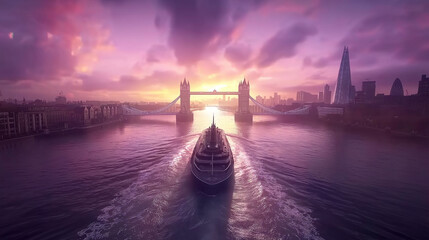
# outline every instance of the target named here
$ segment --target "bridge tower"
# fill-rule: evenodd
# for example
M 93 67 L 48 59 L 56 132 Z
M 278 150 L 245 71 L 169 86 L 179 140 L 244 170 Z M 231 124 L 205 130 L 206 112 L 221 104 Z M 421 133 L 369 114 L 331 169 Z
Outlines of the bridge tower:
M 180 109 L 179 113 L 177 113 L 176 117 L 176 121 L 183 122 L 193 121 L 193 114 L 191 110 L 190 109 L 190 86 L 189 81 L 186 80 L 186 77 L 183 82 L 180 83 Z
M 240 122 L 252 122 L 253 120 L 253 116 L 249 109 L 250 88 L 250 84 L 244 79 L 243 81 L 239 83 L 238 90 L 238 108 L 236 113 L 235 114 L 235 121 Z

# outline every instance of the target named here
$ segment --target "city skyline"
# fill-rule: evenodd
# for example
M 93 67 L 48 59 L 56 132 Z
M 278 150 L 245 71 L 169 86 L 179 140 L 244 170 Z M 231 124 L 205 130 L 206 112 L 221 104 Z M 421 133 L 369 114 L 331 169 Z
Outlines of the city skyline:
M 302 239 L 312 240 L 373 239 L 429 239 L 429 161 L 429 0 L 52 0 L 0 0 L 0 177 L 0 239 L 222 239 L 229 240 Z
M 428 48 L 424 41 L 429 37 L 427 12 L 429 5 L 426 1 L 415 1 L 412 5 L 399 1 L 386 7 L 386 2 L 343 3 L 339 1 L 323 2 L 276 1 L 246 2 L 231 1 L 203 2 L 189 1 L 182 5 L 172 1 L 71 1 L 66 4 L 42 0 L 34 4 L 26 4 L 22 1 L 5 1 L 1 12 L 4 17 L 0 24 L 0 49 L 3 53 L 0 62 L 0 88 L 3 98 L 54 99 L 61 90 L 69 100 L 169 101 L 179 94 L 179 80 L 186 76 L 195 90 L 207 91 L 215 89 L 219 91 L 235 90 L 239 81 L 245 77 L 249 80 L 255 95 L 269 95 L 275 91 L 286 98 L 295 97 L 297 91 L 320 92 L 327 83 L 334 90 L 343 46 L 349 46 L 352 81 L 352 85 L 357 86 L 367 79 L 377 82 L 377 93 L 389 93 L 393 81 L 397 78 L 401 79 L 405 91 L 415 94 L 421 74 L 427 74 Z

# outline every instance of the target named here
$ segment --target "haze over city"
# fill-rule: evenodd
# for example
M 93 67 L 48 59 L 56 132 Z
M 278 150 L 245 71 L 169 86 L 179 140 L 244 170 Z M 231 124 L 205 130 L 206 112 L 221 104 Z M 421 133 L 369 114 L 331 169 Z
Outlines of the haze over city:
M 429 3 L 425 1 L 332 1 L 307 0 L 303 1 L 227 1 L 176 1 L 172 0 L 152 1 L 115 0 L 77 1 L 2 1 L 0 12 L 0 90 L 4 98 L 53 100 L 61 90 L 69 100 L 169 101 L 178 95 L 180 81 L 185 77 L 191 82 L 192 89 L 206 91 L 215 89 L 219 91 L 236 90 L 239 81 L 245 77 L 249 80 L 256 95 L 271 95 L 275 90 L 285 98 L 294 97 L 299 89 L 316 93 L 326 84 L 335 86 L 343 46 L 349 46 L 353 85 L 360 86 L 360 82 L 367 79 L 377 81 L 377 93 L 388 93 L 394 79 L 399 77 L 408 93 L 417 92 L 417 82 L 422 74 L 426 72 L 429 61 Z

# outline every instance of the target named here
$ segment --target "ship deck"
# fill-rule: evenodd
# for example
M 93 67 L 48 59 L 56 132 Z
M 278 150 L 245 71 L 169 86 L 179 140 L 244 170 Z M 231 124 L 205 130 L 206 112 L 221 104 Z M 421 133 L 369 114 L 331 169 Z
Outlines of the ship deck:
M 196 144 L 192 157 L 192 174 L 199 180 L 210 185 L 215 185 L 228 179 L 233 174 L 233 159 L 231 150 L 227 138 L 223 131 L 223 130 L 216 128 L 216 132 L 211 133 L 209 128 L 202 132 L 202 134 Z M 216 145 L 214 146 L 211 136 L 212 133 L 216 133 Z

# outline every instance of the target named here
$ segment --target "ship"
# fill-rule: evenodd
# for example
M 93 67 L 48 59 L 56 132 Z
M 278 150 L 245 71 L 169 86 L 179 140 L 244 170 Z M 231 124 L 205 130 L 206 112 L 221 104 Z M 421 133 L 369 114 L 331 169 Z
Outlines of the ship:
M 234 161 L 232 152 L 227 138 L 224 131 L 216 126 L 214 122 L 214 115 L 213 117 L 213 121 L 211 126 L 203 131 L 196 144 L 191 159 L 191 170 L 193 177 L 198 185 L 203 187 L 206 190 L 217 190 L 228 187 L 233 180 L 234 176 Z

